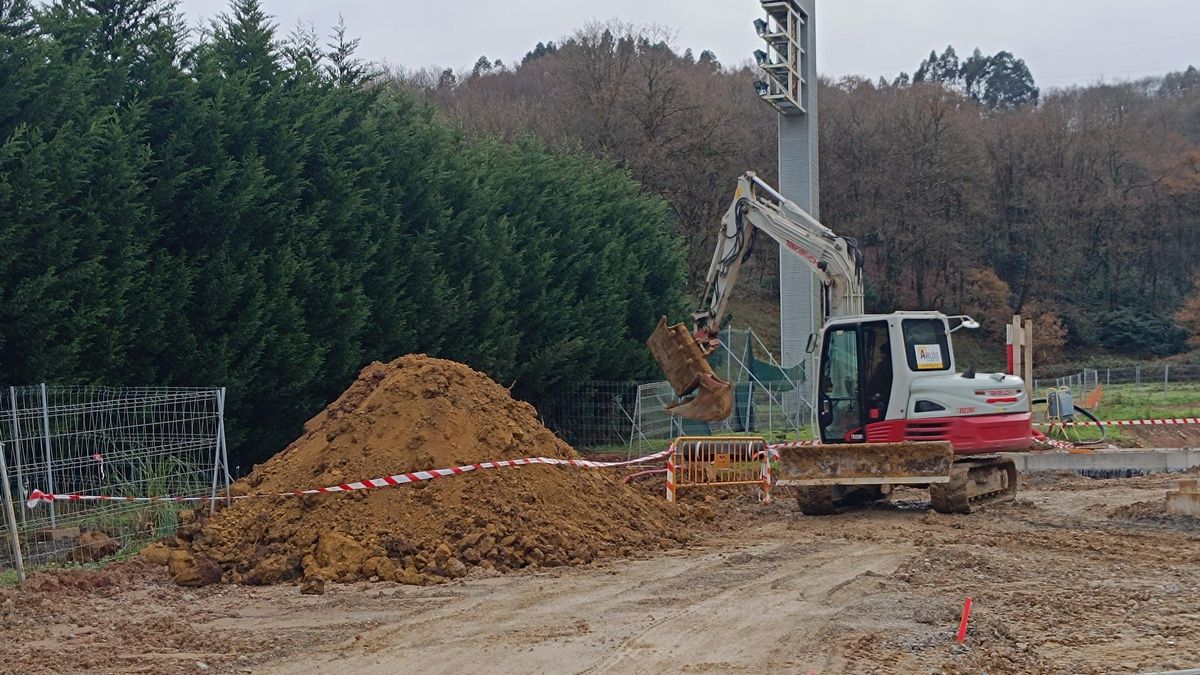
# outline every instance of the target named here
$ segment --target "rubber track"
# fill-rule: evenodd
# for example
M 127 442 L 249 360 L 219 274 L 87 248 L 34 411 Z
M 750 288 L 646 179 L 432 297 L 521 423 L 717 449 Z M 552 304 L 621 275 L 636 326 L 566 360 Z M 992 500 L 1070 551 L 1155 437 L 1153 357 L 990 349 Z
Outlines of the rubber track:
M 814 516 L 832 514 L 836 512 L 836 506 L 834 502 L 834 488 L 830 486 L 809 486 L 798 488 L 796 493 L 799 510 L 805 515 Z
M 798 488 L 797 495 L 797 502 L 800 510 L 803 514 L 813 516 L 828 515 L 837 513 L 849 507 L 858 506 L 882 499 L 886 497 L 879 486 L 866 486 L 811 486 Z
M 992 503 L 1007 501 L 1015 497 L 1018 485 L 1015 473 L 1010 477 L 1008 490 L 996 490 L 973 497 L 969 496 L 970 473 L 972 469 L 988 468 L 999 471 L 1005 471 L 1005 465 L 1011 460 L 983 460 L 975 462 L 968 461 L 952 464 L 950 481 L 942 484 L 931 484 L 929 488 L 931 508 L 939 513 L 954 513 L 969 514 L 979 507 Z
M 956 464 L 951 467 L 950 481 L 946 483 L 930 484 L 929 489 L 931 508 L 940 513 L 971 513 L 971 506 L 967 491 L 970 464 Z

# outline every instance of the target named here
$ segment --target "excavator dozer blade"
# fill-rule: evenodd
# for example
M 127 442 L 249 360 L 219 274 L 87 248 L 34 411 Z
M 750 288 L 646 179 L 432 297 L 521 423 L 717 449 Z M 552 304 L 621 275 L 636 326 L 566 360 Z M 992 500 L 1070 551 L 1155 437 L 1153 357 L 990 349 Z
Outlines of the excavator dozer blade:
M 655 330 L 646 343 L 671 385 L 676 395 L 681 397 L 696 392 L 691 398 L 666 407 L 670 414 L 690 419 L 712 422 L 724 420 L 731 414 L 733 405 L 731 385 L 716 376 L 696 341 L 682 323 L 668 326 L 665 317 L 661 317 Z
M 834 444 L 777 448 L 780 454 L 779 461 L 778 484 L 800 486 L 833 485 L 918 484 L 944 483 L 950 480 L 953 451 L 950 442 L 921 442 Z

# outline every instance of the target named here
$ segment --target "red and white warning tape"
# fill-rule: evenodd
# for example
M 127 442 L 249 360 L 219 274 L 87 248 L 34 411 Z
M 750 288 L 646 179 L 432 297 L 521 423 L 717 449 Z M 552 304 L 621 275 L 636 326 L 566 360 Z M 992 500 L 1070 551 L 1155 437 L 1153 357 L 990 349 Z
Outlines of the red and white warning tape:
M 1113 426 L 1156 426 L 1200 424 L 1200 418 L 1193 417 L 1185 418 L 1146 419 L 1126 420 L 1104 420 L 1096 422 L 1089 421 L 1083 422 L 1042 422 L 1034 423 L 1039 426 L 1086 427 Z
M 790 441 L 772 444 L 768 445 L 768 449 L 777 451 L 783 449 L 819 445 L 821 444 L 819 440 L 801 440 L 797 441 Z
M 1071 443 L 1050 438 L 1039 432 L 1035 432 L 1035 441 L 1045 444 L 1058 449 L 1067 450 L 1072 450 L 1077 448 Z M 802 441 L 791 441 L 778 443 L 770 445 L 769 448 L 776 451 L 783 449 L 821 445 L 820 441 L 816 440 L 806 440 Z
M 233 496 L 234 500 L 265 497 L 302 496 L 317 494 L 336 493 L 396 486 L 426 481 L 436 478 L 463 474 L 480 470 L 540 464 L 581 468 L 605 468 L 651 462 L 669 456 L 674 450 L 673 445 L 663 451 L 630 460 L 611 462 L 601 462 L 589 460 L 534 457 L 479 463 L 448 468 L 406 473 L 324 487 L 299 490 L 292 492 L 256 494 Z M 32 509 L 41 503 L 57 501 L 174 502 L 203 502 L 228 499 L 223 496 L 126 496 L 71 494 L 51 494 L 34 489 L 27 500 L 27 507 Z
M 1071 451 L 1077 449 L 1075 445 L 1069 442 L 1052 438 L 1035 429 L 1033 431 L 1033 439 L 1035 443 L 1039 443 L 1057 449 Z

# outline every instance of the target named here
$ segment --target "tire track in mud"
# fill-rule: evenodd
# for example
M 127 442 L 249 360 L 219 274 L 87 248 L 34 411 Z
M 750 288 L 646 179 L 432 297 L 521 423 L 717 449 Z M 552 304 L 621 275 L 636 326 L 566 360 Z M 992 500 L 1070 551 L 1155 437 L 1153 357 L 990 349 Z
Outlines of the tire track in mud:
M 608 672 L 659 672 L 665 668 L 726 670 L 795 664 L 786 652 L 799 644 L 786 638 L 799 632 L 822 633 L 829 620 L 847 606 L 835 596 L 864 575 L 888 575 L 912 552 L 855 543 L 837 544 L 815 553 L 803 554 L 788 542 L 769 544 L 759 555 L 744 553 L 761 562 L 767 571 L 760 576 L 752 573 L 753 563 L 722 571 L 719 577 L 732 577 L 733 583 L 721 583 L 720 592 L 696 601 L 657 620 L 620 643 L 615 653 L 581 672 L 589 673 Z M 696 636 L 728 636 L 712 642 Z
M 391 672 L 397 663 L 420 663 L 425 672 L 656 672 L 685 669 L 758 669 L 791 666 L 829 667 L 829 647 L 794 639 L 796 635 L 821 635 L 844 608 L 864 599 L 853 589 L 858 578 L 887 576 L 917 549 L 905 544 L 888 545 L 840 540 L 815 540 L 810 533 L 792 530 L 775 523 L 738 534 L 728 546 L 608 565 L 597 569 L 567 570 L 551 574 L 464 583 L 454 589 L 456 597 L 421 609 L 398 609 L 392 617 L 372 616 L 381 623 L 356 638 L 355 649 L 311 654 L 305 659 L 274 664 L 263 672 L 301 672 L 324 666 L 366 674 Z

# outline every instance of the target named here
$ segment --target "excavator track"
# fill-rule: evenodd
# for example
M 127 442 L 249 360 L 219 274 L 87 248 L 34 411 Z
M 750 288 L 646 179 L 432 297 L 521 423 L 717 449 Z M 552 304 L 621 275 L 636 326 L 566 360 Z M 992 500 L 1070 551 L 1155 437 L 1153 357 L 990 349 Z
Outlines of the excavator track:
M 796 493 L 798 508 L 804 515 L 811 516 L 829 515 L 837 512 L 837 504 L 835 503 L 834 486 L 807 486 L 796 488 Z
M 840 486 L 830 485 L 806 486 L 795 488 L 798 507 L 802 514 L 809 516 L 821 516 L 837 513 L 848 507 L 861 505 L 886 498 L 891 492 L 890 486 L 873 485 Z
M 1001 457 L 973 457 L 954 461 L 949 482 L 929 485 L 931 507 L 937 512 L 967 514 L 987 504 L 998 503 L 1014 499 L 1018 488 L 1018 477 L 1014 461 Z

